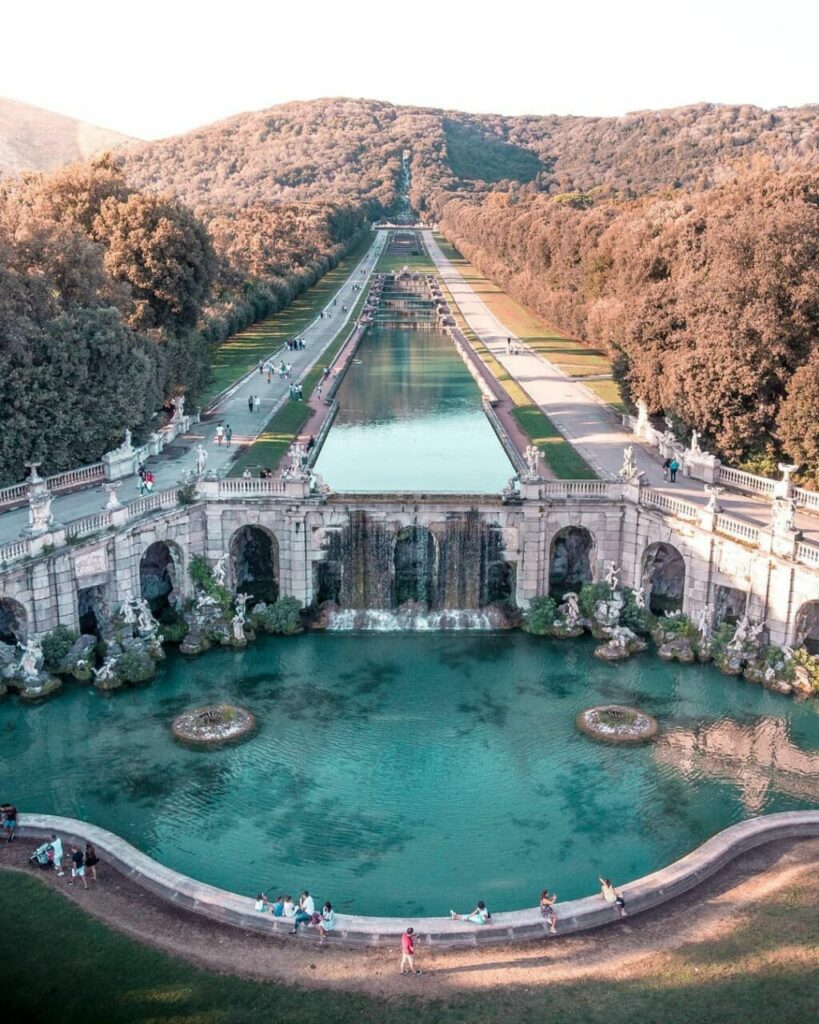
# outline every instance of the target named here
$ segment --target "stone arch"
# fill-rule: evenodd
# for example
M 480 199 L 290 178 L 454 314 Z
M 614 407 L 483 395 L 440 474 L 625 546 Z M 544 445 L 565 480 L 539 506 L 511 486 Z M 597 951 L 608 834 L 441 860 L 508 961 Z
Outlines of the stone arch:
M 9 597 L 0 597 L 0 643 L 13 644 L 26 641 L 28 632 L 28 617 L 25 607 L 19 602 Z
M 153 612 L 157 613 L 176 603 L 182 594 L 184 577 L 184 563 L 181 551 L 175 543 L 165 540 L 159 540 L 150 544 L 143 553 L 139 565 L 140 596 L 147 600 Z
M 579 592 L 584 583 L 590 583 L 593 579 L 593 565 L 594 537 L 588 529 L 578 526 L 568 526 L 559 530 L 552 539 L 550 547 L 549 568 L 549 594 L 556 599 L 561 600 L 566 592 Z
M 279 592 L 279 545 L 276 537 L 269 529 L 256 525 L 246 525 L 237 529 L 230 539 L 229 550 L 232 581 L 236 591 L 249 594 L 253 601 L 263 601 L 271 603 L 277 600 Z
M 819 600 L 805 602 L 797 611 L 794 640 L 796 645 L 804 645 L 811 654 L 819 656 Z
M 438 567 L 438 551 L 435 537 L 428 528 L 416 524 L 401 528 L 396 534 L 393 550 L 393 602 L 395 606 L 400 606 L 408 602 L 414 602 L 431 607 L 434 601 L 437 587 Z
M 667 611 L 682 610 L 684 594 L 686 569 L 682 554 L 673 545 L 663 542 L 656 542 L 646 548 L 642 561 L 642 584 L 645 588 L 648 597 L 650 610 L 657 615 Z

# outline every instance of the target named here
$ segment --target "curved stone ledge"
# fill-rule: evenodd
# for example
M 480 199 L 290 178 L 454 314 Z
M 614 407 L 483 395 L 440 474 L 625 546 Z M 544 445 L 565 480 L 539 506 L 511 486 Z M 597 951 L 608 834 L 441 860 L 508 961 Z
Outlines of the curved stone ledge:
M 50 815 L 22 814 L 18 820 L 18 836 L 36 838 L 56 833 L 66 845 L 82 845 L 89 840 L 113 867 L 151 892 L 176 906 L 227 924 L 269 934 L 284 935 L 290 931 L 291 923 L 254 910 L 254 899 L 204 884 L 160 864 L 112 832 L 78 820 Z M 406 927 L 412 925 L 421 945 L 446 947 L 551 938 L 619 922 L 618 910 L 597 895 L 558 903 L 558 933 L 553 937 L 538 908 L 494 914 L 492 926 L 477 926 L 444 918 L 391 918 L 337 914 L 333 941 L 354 945 L 395 945 Z M 739 855 L 755 847 L 774 840 L 819 835 L 819 810 L 786 812 L 755 817 L 728 827 L 682 858 L 660 870 L 620 887 L 630 916 L 657 907 L 701 883 Z M 302 928 L 294 941 L 317 939 L 315 929 Z

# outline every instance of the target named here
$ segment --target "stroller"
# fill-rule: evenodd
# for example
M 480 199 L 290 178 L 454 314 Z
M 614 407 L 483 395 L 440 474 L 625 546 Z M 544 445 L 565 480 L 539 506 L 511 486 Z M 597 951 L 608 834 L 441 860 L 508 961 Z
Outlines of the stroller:
M 52 842 L 45 842 L 34 851 L 29 859 L 30 863 L 35 864 L 42 869 L 53 868 L 54 862 L 54 848 Z

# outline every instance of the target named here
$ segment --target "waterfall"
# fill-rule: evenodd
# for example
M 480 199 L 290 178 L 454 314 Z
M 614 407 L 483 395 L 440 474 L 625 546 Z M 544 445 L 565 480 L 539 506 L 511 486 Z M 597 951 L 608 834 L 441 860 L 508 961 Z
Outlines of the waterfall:
M 453 631 L 501 629 L 509 626 L 501 612 L 495 608 L 458 610 L 450 609 L 428 612 L 416 607 L 407 607 L 396 611 L 368 609 L 342 609 L 328 612 L 326 616 L 326 628 L 331 631 L 361 631 L 384 632 L 407 631 Z

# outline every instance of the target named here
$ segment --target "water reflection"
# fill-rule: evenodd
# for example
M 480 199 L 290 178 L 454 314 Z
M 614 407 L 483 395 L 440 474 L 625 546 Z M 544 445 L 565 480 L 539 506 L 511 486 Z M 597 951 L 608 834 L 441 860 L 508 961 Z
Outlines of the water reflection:
M 692 729 L 677 728 L 661 736 L 653 748 L 656 761 L 682 772 L 687 779 L 711 778 L 730 782 L 739 788 L 743 805 L 747 811 L 754 814 L 762 812 L 768 802 L 771 790 L 802 800 L 819 801 L 819 754 L 802 750 L 791 741 L 789 724 L 781 718 L 765 717 L 752 724 L 743 724 L 727 719 L 700 725 Z

